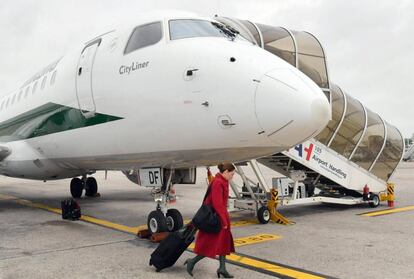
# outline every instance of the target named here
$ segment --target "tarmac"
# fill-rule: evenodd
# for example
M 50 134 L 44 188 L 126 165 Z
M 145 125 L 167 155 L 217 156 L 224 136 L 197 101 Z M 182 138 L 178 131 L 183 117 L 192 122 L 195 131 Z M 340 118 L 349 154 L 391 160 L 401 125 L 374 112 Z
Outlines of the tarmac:
M 136 237 L 135 232 L 145 226 L 148 213 L 156 208 L 149 189 L 133 184 L 121 172 L 109 172 L 106 180 L 103 172 L 98 172 L 95 176 L 98 182 L 100 197 L 79 199 L 84 220 L 74 221 L 63 220 L 57 212 L 60 207 L 60 201 L 70 197 L 69 180 L 43 182 L 0 177 L 0 278 L 192 278 L 186 273 L 184 259 L 195 256 L 190 250 L 185 252 L 175 265 L 158 273 L 148 264 L 150 256 L 157 244 Z M 365 204 L 352 206 L 321 204 L 280 207 L 278 211 L 296 224 L 287 226 L 271 223 L 261 226 L 250 212 L 235 212 L 231 214 L 233 223 L 232 231 L 236 242 L 236 253 L 228 258 L 227 270 L 238 278 L 414 278 L 414 244 L 413 240 L 414 224 L 414 163 L 402 162 L 391 180 L 395 183 L 395 207 L 402 210 L 388 214 L 380 213 L 374 217 L 360 214 L 388 209 L 386 201 L 374 209 Z M 191 218 L 200 205 L 206 189 L 206 170 L 199 167 L 197 185 L 176 185 L 177 202 L 170 206 L 179 209 L 186 220 Z M 194 278 L 215 278 L 218 261 L 214 259 L 203 259 L 194 269 Z M 265 178 L 269 181 L 277 174 L 263 167 Z

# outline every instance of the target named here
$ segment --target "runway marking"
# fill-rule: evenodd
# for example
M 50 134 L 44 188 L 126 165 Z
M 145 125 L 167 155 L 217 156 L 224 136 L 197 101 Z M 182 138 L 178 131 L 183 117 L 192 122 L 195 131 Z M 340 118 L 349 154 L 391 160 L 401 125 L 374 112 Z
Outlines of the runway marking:
M 147 225 L 145 224 L 146 225 L 135 226 L 137 227 L 132 227 L 132 229 L 136 230 L 137 233 L 142 230 L 144 230 L 148 229 Z
M 360 214 L 358 215 L 369 217 L 375 217 L 383 215 L 392 214 L 394 213 L 407 211 L 414 210 L 414 206 L 406 206 L 408 207 L 397 208 L 384 210 L 369 212 Z
M 84 215 L 82 215 L 80 219 L 80 220 L 91 223 L 96 224 L 101 226 L 111 228 L 120 231 L 130 233 L 136 235 L 137 235 L 138 231 L 136 228 L 123 225 L 104 220 Z
M 247 236 L 249 237 L 238 238 L 234 239 L 234 246 L 237 247 L 248 245 L 250 245 L 264 242 L 273 240 L 277 240 L 281 238 L 283 238 L 282 237 L 278 235 L 268 234 L 257 234 L 259 235 Z M 187 248 L 192 249 L 196 248 L 195 247 L 195 243 L 193 243 Z
M 129 233 L 136 235 L 139 227 L 140 228 L 143 226 L 135 227 L 131 227 L 119 224 L 104 220 L 89 216 L 85 215 L 80 216 L 80 220 L 116 230 Z M 50 207 L 42 204 L 36 203 L 23 199 L 16 197 L 0 194 L 0 200 L 12 200 L 17 203 L 23 205 L 35 208 L 41 209 L 61 215 L 62 213 L 61 209 Z
M 23 205 L 24 205 L 36 208 L 42 209 L 59 214 L 63 214 L 62 213 L 61 209 L 55 208 L 50 207 L 42 204 L 37 203 L 33 203 L 27 200 L 21 199 L 15 199 L 16 203 Z
M 333 277 L 320 274 L 297 268 L 261 259 L 251 256 L 240 253 L 237 253 L 226 256 L 226 260 L 231 263 L 239 266 L 253 270 L 270 275 L 280 278 L 287 278 L 308 279 L 312 279 L 333 278 Z
M 313 279 L 332 278 L 332 277 L 327 276 L 277 263 L 272 262 L 240 253 L 233 253 L 225 257 L 227 261 L 235 265 L 262 273 L 281 278 Z M 80 220 L 90 223 L 128 233 L 136 235 L 139 229 L 146 228 L 146 225 L 131 227 L 122 225 L 96 218 L 90 216 L 82 215 Z M 266 234 L 257 235 L 235 239 L 235 247 L 263 242 L 271 240 L 276 240 L 281 238 L 281 236 Z M 50 207 L 42 204 L 30 202 L 30 201 L 7 195 L 0 194 L 0 200 L 12 200 L 19 204 L 35 208 L 46 210 L 61 215 L 61 209 Z M 241 222 L 239 225 L 256 223 L 253 221 L 236 221 Z M 189 247 L 189 251 L 193 252 L 194 246 L 193 242 Z
M 226 260 L 230 263 L 252 270 L 280 278 L 287 278 L 310 279 L 332 278 L 332 277 L 323 275 L 289 266 L 271 262 L 240 253 L 233 253 L 226 256 Z M 246 245 L 259 243 L 271 240 L 276 240 L 281 238 L 281 236 L 268 234 L 261 234 L 257 235 L 235 239 L 234 242 L 235 247 L 238 247 Z M 195 247 L 195 243 L 192 243 L 188 248 L 192 253 Z
M 260 243 L 272 240 L 276 240 L 281 238 L 282 237 L 278 235 L 268 234 L 257 234 L 259 235 L 254 235 L 252 236 L 235 239 L 234 242 L 235 247 L 237 247 L 254 244 Z
M 80 220 L 91 223 L 99 225 L 105 227 L 114 229 L 120 231 L 135 234 L 135 235 L 141 230 L 147 229 L 147 225 L 145 224 L 139 226 L 133 227 L 123 225 L 100 219 L 90 216 L 82 215 Z M 41 209 L 45 210 L 61 215 L 62 213 L 61 209 L 57 208 L 50 207 L 42 204 L 32 202 L 27 200 L 12 196 L 3 194 L 0 194 L 0 200 L 12 200 L 19 204 Z M 237 227 L 244 226 L 252 224 L 257 224 L 258 222 L 250 220 L 242 220 L 238 221 L 231 222 L 232 227 Z M 184 224 L 188 224 L 191 220 L 184 220 Z
M 235 221 L 231 222 L 231 226 L 232 228 L 244 226 L 256 224 L 260 224 L 259 221 L 253 220 L 237 220 L 239 221 Z

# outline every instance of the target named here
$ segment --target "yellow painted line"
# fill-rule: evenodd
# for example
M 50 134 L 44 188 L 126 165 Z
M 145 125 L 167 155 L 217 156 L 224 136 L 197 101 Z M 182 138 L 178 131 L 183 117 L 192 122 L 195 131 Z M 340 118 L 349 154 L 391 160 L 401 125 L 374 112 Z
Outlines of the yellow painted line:
M 318 279 L 327 278 L 322 276 L 310 274 L 305 271 L 296 270 L 292 268 L 285 267 L 274 263 L 270 263 L 266 262 L 246 256 L 243 256 L 235 254 L 233 254 L 226 256 L 227 260 L 241 264 L 247 266 L 249 266 L 273 273 L 278 275 L 287 276 L 292 278 L 303 279 Z
M 136 228 L 118 224 L 116 223 L 111 222 L 84 215 L 82 215 L 80 219 L 80 220 L 91 223 L 106 227 L 129 233 L 136 235 L 138 232 L 138 230 Z
M 41 204 L 35 203 L 31 203 L 30 201 L 24 200 L 18 200 L 15 202 L 22 204 L 30 206 L 36 208 L 42 209 L 62 215 L 62 211 L 61 209 L 49 207 Z
M 100 219 L 85 215 L 80 216 L 80 220 L 90 223 L 91 223 L 106 227 L 125 232 L 130 233 L 136 235 L 138 231 L 138 228 L 140 228 L 144 226 L 135 227 L 131 227 L 122 225 L 108 221 Z M 0 199 L 6 199 L 13 200 L 17 203 L 23 205 L 35 208 L 46 210 L 57 214 L 61 214 L 62 213 L 61 209 L 50 207 L 42 204 L 30 202 L 30 201 L 11 196 L 1 195 L 0 193 Z M 145 227 L 146 229 L 146 224 Z
M 232 228 L 237 227 L 246 226 L 248 225 L 259 224 L 259 222 L 255 220 L 238 220 L 240 221 L 235 221 L 231 222 L 231 226 Z
M 139 225 L 141 226 L 131 227 L 131 229 L 132 229 L 138 233 L 138 232 L 142 230 L 146 230 L 147 229 L 147 225 Z
M 245 267 L 246 268 L 252 268 L 260 271 L 261 270 L 275 274 L 287 276 L 292 278 L 305 279 L 316 279 L 327 278 L 305 272 L 307 271 L 302 271 L 276 264 L 267 262 L 247 256 L 236 254 L 227 255 L 227 260 Z M 82 214 L 80 220 L 91 223 L 129 233 L 136 235 L 138 230 L 146 228 L 148 226 L 144 225 L 132 227 L 122 225 L 88 216 Z M 257 235 L 235 239 L 234 242 L 236 247 L 258 243 L 261 243 L 267 241 L 280 239 L 281 237 L 277 235 L 265 234 Z M 54 213 L 61 214 L 61 209 L 51 207 L 37 203 L 33 203 L 27 200 L 21 199 L 11 196 L 0 194 L 0 200 L 13 200 L 17 203 L 24 205 L 49 211 Z M 252 221 L 235 221 L 233 226 L 240 226 L 250 224 L 255 224 L 258 222 Z M 190 250 L 193 250 L 195 246 L 193 242 L 189 247 Z M 185 223 L 190 222 L 187 219 Z
M 237 247 L 259 243 L 273 240 L 277 240 L 281 238 L 282 237 L 278 235 L 268 234 L 257 234 L 259 235 L 255 235 L 241 238 L 234 239 L 234 246 Z M 195 243 L 192 243 L 189 247 L 189 249 L 194 249 L 195 245 Z
M 254 244 L 260 243 L 272 240 L 276 240 L 281 238 L 282 237 L 278 235 L 268 234 L 258 234 L 260 235 L 256 235 L 242 238 L 235 239 L 234 242 L 235 247 L 237 247 Z
M 385 210 L 378 211 L 367 213 L 361 214 L 361 216 L 372 217 L 383 215 L 390 214 L 394 213 L 407 211 L 414 210 L 414 206 L 409 206 L 407 207 L 397 208 Z
M 147 224 L 134 227 L 125 226 L 100 219 L 84 215 L 82 215 L 80 220 L 91 223 L 114 229 L 125 232 L 131 233 L 136 235 L 139 231 L 147 229 Z M 0 194 L 0 200 L 13 200 L 17 203 L 28 206 L 32 207 L 46 210 L 57 214 L 61 214 L 61 209 L 55 208 L 50 207 L 42 204 L 37 203 L 33 203 L 27 200 L 22 199 L 12 196 L 8 195 Z M 237 227 L 249 225 L 254 224 L 258 224 L 258 221 L 250 220 L 243 220 L 239 221 L 235 221 L 231 223 L 231 227 Z M 187 224 L 192 220 L 185 220 L 183 224 Z
M 266 262 L 252 257 L 241 255 L 236 253 L 232 253 L 225 258 L 230 261 L 238 264 L 243 266 L 247 268 L 253 268 L 262 270 L 281 276 L 279 275 L 287 276 L 292 278 L 305 279 L 321 279 L 326 277 L 321 276 L 308 273 L 305 271 L 298 270 L 273 263 Z M 257 235 L 247 237 L 239 238 L 234 240 L 235 247 L 260 243 L 271 240 L 276 240 L 281 238 L 281 236 L 268 234 L 261 234 Z M 193 242 L 188 248 L 191 250 L 194 250 L 195 245 Z

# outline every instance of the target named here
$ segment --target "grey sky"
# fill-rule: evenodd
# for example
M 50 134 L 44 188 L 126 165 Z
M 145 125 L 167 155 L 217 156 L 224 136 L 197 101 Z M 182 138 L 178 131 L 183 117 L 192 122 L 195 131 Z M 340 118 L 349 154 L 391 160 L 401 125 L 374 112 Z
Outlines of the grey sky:
M 0 0 L 0 95 L 5 95 L 18 88 L 24 80 L 63 54 L 73 46 L 78 45 L 110 29 L 126 20 L 130 21 L 140 13 L 156 9 L 185 9 L 209 16 L 216 14 L 250 20 L 260 23 L 308 31 L 315 35 L 321 42 L 328 56 L 328 64 L 331 80 L 340 86 L 349 94 L 360 100 L 364 105 L 382 116 L 385 120 L 399 128 L 407 138 L 414 132 L 414 95 L 412 91 L 414 78 L 412 67 L 414 63 L 414 1 L 407 0 L 385 1 L 363 0 L 341 0 L 287 1 L 283 0 L 265 1 L 230 0 L 222 1 L 166 0 L 138 1 L 92 0 L 88 1 L 27 0 Z

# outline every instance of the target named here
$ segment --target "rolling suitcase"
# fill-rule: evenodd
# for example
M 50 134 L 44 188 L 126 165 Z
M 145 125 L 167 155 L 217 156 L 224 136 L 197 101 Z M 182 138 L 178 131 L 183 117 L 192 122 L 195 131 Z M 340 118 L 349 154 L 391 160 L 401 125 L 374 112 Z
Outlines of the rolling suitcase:
M 177 260 L 194 240 L 197 229 L 191 224 L 188 225 L 179 230 L 175 232 L 170 233 L 167 238 L 162 241 L 151 255 L 149 264 L 155 267 L 157 273 L 163 269 L 174 265 Z
M 62 201 L 61 200 L 62 218 L 62 219 L 75 220 L 79 220 L 81 216 L 81 210 L 79 205 L 75 200 L 71 199 L 67 199 Z

